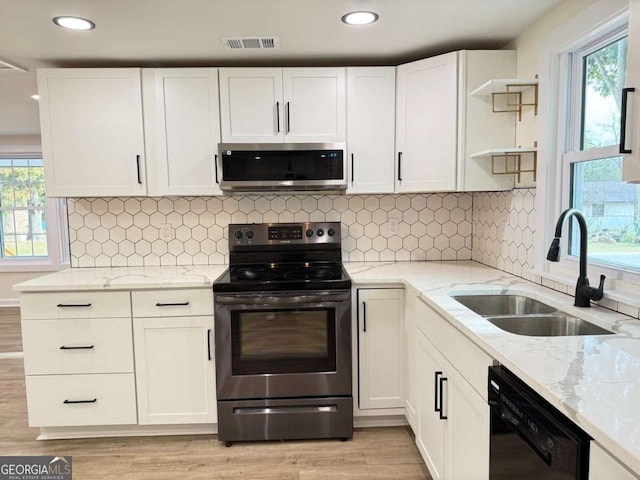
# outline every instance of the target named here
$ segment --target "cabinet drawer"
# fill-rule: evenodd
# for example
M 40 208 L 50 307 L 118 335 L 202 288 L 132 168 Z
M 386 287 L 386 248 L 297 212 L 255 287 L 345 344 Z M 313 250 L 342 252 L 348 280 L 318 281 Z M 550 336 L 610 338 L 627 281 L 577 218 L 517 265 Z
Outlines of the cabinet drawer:
M 153 317 L 205 315 L 213 315 L 213 291 L 209 288 L 203 289 L 181 289 L 137 291 L 132 292 L 133 317 Z
M 34 320 L 23 322 L 22 329 L 25 369 L 26 375 L 41 374 L 123 373 L 133 372 L 133 355 L 131 318 L 102 318 L 100 319 L 78 319 Z
M 29 426 L 36 427 L 137 424 L 134 374 L 65 375 L 27 376 L 26 383 Z M 69 403 L 71 402 L 88 402 L 86 403 Z
M 493 364 L 492 358 L 485 353 L 423 301 L 419 301 L 417 309 L 416 322 L 417 327 L 422 331 L 453 366 L 486 401 L 487 395 L 487 387 L 488 367 Z
M 21 316 L 23 320 L 40 319 L 81 318 L 130 317 L 131 313 L 129 292 L 123 291 L 119 292 L 64 292 L 30 293 L 21 294 L 20 299 Z

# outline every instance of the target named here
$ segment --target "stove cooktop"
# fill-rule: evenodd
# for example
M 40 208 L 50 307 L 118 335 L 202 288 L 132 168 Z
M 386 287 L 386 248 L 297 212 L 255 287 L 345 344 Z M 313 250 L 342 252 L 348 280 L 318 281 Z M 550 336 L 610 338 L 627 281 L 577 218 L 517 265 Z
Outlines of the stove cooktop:
M 213 283 L 214 292 L 268 291 L 303 290 L 350 289 L 351 285 L 351 280 L 340 262 L 323 262 L 305 263 L 250 264 L 232 265 Z

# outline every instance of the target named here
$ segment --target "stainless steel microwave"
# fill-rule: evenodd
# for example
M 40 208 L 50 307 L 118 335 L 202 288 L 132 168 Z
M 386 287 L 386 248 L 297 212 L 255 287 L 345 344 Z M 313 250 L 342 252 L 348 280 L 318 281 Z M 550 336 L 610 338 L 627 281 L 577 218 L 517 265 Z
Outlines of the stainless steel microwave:
M 220 188 L 225 191 L 243 191 L 247 192 L 266 191 L 337 191 L 347 189 L 347 178 L 345 160 L 345 143 L 264 143 L 230 144 L 220 143 L 218 147 L 221 170 Z

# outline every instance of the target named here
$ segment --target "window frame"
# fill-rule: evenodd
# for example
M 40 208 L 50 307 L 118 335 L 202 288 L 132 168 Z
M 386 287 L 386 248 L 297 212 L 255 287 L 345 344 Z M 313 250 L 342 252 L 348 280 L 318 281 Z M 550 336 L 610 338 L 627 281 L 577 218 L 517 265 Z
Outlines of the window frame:
M 48 253 L 47 257 L 17 258 L 0 258 L 0 272 L 54 271 L 69 267 L 69 247 L 67 221 L 66 203 L 64 199 L 46 197 L 45 216 L 47 227 L 47 249 Z M 38 145 L 0 145 L 0 158 L 42 158 L 42 147 Z
M 567 255 L 569 238 L 567 224 L 564 229 L 561 260 L 557 263 L 547 261 L 546 256 L 549 245 L 554 236 L 555 225 L 560 213 L 570 205 L 570 163 L 596 158 L 619 157 L 618 145 L 568 153 L 566 146 L 577 139 L 575 127 L 579 122 L 568 122 L 571 115 L 569 97 L 571 80 L 575 75 L 573 64 L 569 62 L 569 57 L 596 45 L 610 43 L 612 36 L 628 28 L 629 4 L 623 0 L 599 0 L 575 16 L 555 31 L 551 32 L 541 44 L 540 53 L 540 80 L 541 88 L 538 124 L 539 148 L 541 158 L 536 200 L 536 255 L 533 276 L 544 284 L 572 293 L 578 276 L 578 258 Z M 607 276 L 604 301 L 621 301 L 630 305 L 640 306 L 636 291 L 640 282 L 640 275 L 637 271 L 605 264 L 590 260 L 588 264 L 588 274 L 594 284 L 601 273 Z M 571 95 L 581 95 L 582 85 L 579 92 L 573 91 Z

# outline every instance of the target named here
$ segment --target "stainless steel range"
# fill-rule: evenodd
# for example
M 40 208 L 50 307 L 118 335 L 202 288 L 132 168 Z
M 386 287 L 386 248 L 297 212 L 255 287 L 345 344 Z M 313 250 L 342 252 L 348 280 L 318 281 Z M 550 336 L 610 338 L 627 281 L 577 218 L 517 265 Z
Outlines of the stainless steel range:
M 353 433 L 353 420 L 351 360 L 351 281 L 341 264 L 341 228 L 338 222 L 288 224 L 233 224 L 229 226 L 230 267 L 214 283 L 216 364 L 218 411 L 218 439 L 229 445 L 234 441 L 316 438 L 350 438 Z

